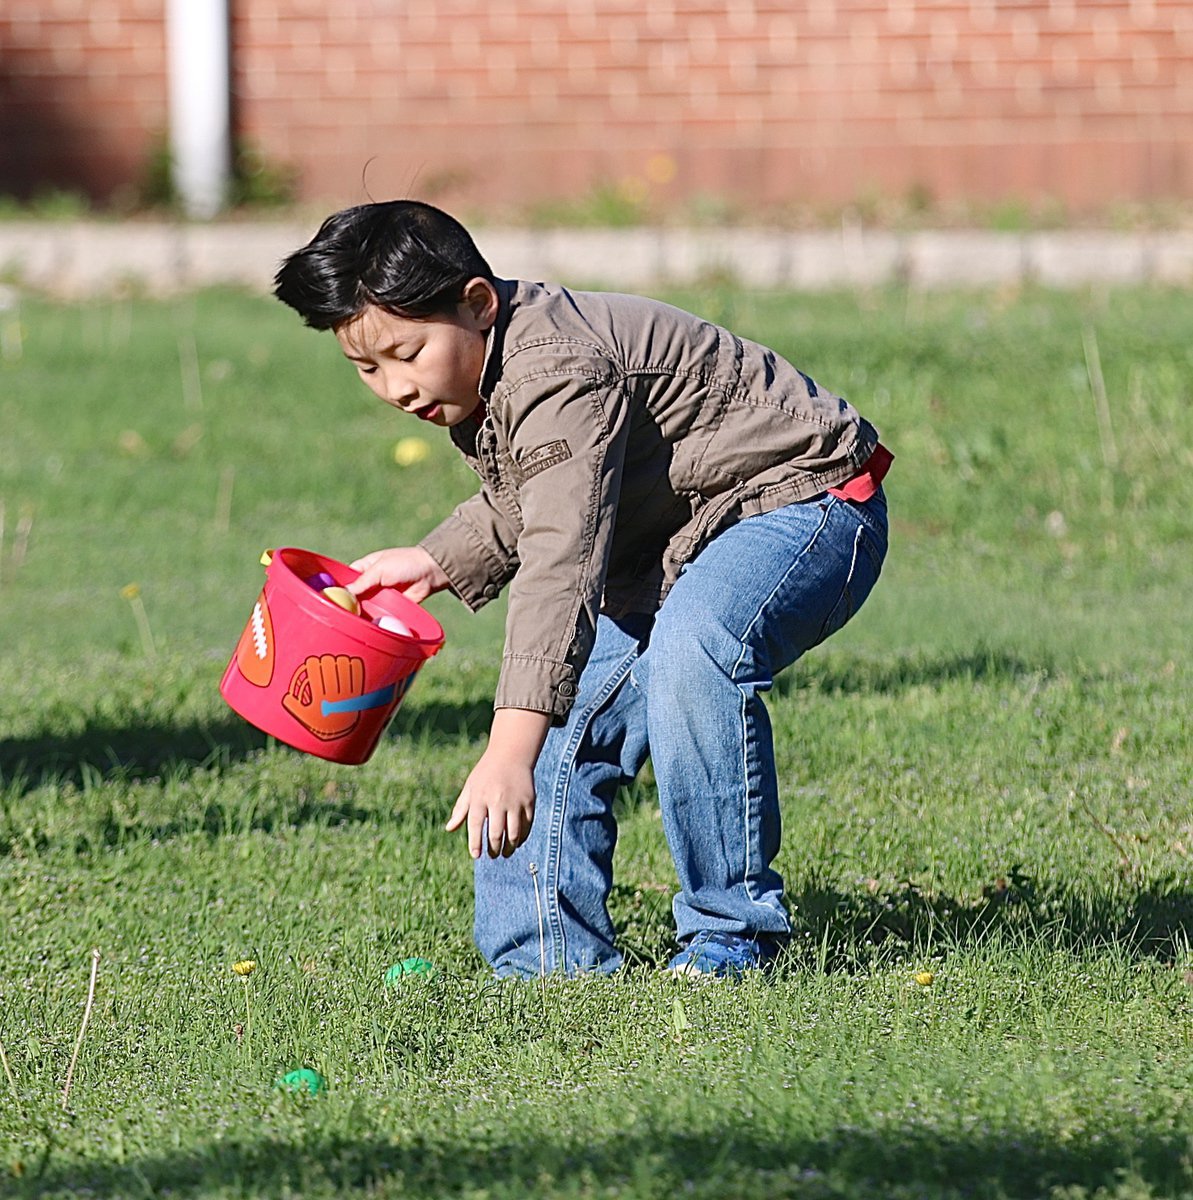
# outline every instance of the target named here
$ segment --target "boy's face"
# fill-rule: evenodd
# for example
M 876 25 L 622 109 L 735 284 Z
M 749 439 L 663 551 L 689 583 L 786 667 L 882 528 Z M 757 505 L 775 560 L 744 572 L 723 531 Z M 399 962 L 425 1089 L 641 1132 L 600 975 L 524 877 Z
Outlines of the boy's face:
M 453 314 L 417 320 L 395 315 L 372 305 L 334 331 L 338 342 L 366 385 L 384 402 L 439 426 L 451 427 L 470 417 L 480 403 L 479 386 L 484 361 L 486 334 L 497 315 L 498 298 L 491 282 L 478 277 L 465 286 L 463 299 Z

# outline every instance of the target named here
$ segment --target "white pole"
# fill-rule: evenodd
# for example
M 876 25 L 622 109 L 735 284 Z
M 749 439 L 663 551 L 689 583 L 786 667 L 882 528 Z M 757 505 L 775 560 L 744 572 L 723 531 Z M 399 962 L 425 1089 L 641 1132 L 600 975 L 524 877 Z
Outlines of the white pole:
M 229 43 L 228 0 L 167 0 L 167 28 L 169 89 L 170 145 L 174 186 L 188 215 L 203 220 L 215 216 L 226 201 L 231 165 Z

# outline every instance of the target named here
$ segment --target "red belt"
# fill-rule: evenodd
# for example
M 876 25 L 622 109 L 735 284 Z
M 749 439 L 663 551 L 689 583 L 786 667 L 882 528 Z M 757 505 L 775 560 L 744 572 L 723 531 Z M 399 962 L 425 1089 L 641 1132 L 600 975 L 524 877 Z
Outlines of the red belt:
M 848 500 L 858 502 L 868 501 L 878 490 L 893 460 L 894 455 L 880 443 L 866 462 L 860 472 L 841 486 L 827 489 L 829 494 Z

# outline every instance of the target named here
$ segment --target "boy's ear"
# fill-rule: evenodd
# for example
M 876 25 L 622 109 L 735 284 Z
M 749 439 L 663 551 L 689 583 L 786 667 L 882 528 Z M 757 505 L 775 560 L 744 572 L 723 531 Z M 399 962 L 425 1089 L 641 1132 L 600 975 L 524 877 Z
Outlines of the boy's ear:
M 497 292 L 491 281 L 482 277 L 474 277 L 463 286 L 462 302 L 466 305 L 480 329 L 486 331 L 491 328 L 496 319 L 499 303 Z

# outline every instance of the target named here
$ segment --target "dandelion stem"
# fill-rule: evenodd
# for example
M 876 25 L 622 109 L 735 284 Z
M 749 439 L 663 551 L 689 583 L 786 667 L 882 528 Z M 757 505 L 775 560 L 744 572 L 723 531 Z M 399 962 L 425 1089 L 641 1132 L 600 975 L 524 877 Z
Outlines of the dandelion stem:
M 1104 466 L 1111 471 L 1117 470 L 1119 459 L 1117 445 L 1113 429 L 1109 404 L 1102 370 L 1096 333 L 1092 327 L 1087 326 L 1083 331 L 1083 343 L 1089 384 L 1095 404 Z
M 31 507 L 23 508 L 14 533 L 11 561 L 14 568 L 20 568 L 24 563 L 26 557 L 33 524 L 34 515 Z
M 151 659 L 156 659 L 156 647 L 143 599 L 138 595 L 131 598 L 129 602 L 137 624 L 143 650 L 147 657 Z
M 252 1037 L 251 1001 L 249 980 L 246 976 L 243 980 L 246 1011 L 245 1035 L 244 1039 L 246 1043 L 251 1041 Z
M 250 978 L 257 968 L 257 960 L 245 959 L 232 963 L 232 971 L 240 978 L 244 988 L 244 992 L 246 1012 L 246 1024 L 236 1026 L 237 1040 L 238 1047 L 247 1039 L 251 1039 L 251 1028 L 252 1020 L 251 1011 Z
M 227 466 L 222 470 L 217 497 L 214 522 L 215 530 L 220 533 L 227 533 L 230 528 L 230 523 L 235 475 L 235 466 Z
M 69 1098 L 75 1069 L 91 1014 L 94 1000 L 100 954 L 99 949 L 93 948 L 91 972 L 85 1009 L 65 1080 L 62 1098 L 62 1106 L 65 1111 L 68 1107 Z
M 10 1066 L 9 1061 L 2 1042 L 0 1042 L 0 1062 L 3 1066 L 3 1070 L 13 1094 L 20 1116 L 24 1117 L 23 1108 L 21 1104 L 16 1082 Z
M 184 407 L 191 411 L 202 410 L 203 404 L 202 385 L 196 343 L 193 332 L 179 335 L 178 342 L 178 349 Z
M 1136 865 L 1132 857 L 1122 842 L 1116 835 L 1112 829 L 1108 826 L 1096 815 L 1083 794 L 1072 791 L 1069 796 L 1078 802 L 1090 820 L 1096 830 L 1108 840 L 1118 853 L 1120 857 L 1120 866 L 1125 871 L 1133 873 Z
M 131 335 L 132 317 L 131 304 L 126 300 L 122 300 L 114 304 L 112 309 L 109 333 L 110 344 L 113 349 L 120 350 L 127 346 Z
M 537 914 L 539 937 L 540 978 L 540 996 L 545 1018 L 547 1006 L 546 995 L 545 938 L 543 912 L 539 889 L 538 868 L 536 863 L 532 862 L 527 866 L 533 882 Z

